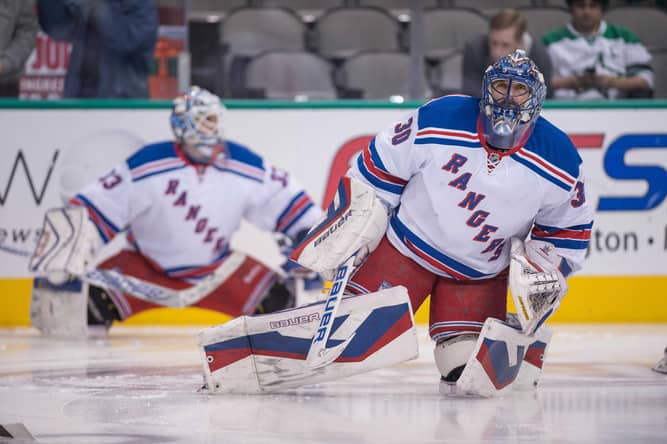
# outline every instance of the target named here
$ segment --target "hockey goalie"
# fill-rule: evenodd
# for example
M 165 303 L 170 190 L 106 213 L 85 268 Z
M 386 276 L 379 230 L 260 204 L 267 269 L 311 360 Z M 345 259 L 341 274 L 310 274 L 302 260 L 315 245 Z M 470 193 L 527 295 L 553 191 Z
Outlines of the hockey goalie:
M 464 96 L 445 96 L 431 101 L 379 133 L 353 162 L 325 215 L 292 252 L 292 258 L 305 267 L 334 279 L 326 301 L 303 309 L 237 319 L 231 324 L 203 330 L 199 337 L 206 382 L 210 391 L 265 391 L 333 379 L 412 358 L 418 353 L 413 324 L 397 324 L 396 318 L 407 306 L 414 313 L 430 294 L 429 333 L 434 342 L 434 357 L 442 394 L 451 395 L 493 396 L 537 386 L 552 333 L 544 323 L 558 308 L 567 290 L 566 277 L 583 265 L 593 222 L 593 212 L 586 198 L 582 160 L 567 136 L 540 115 L 546 89 L 541 72 L 523 51 L 516 51 L 490 66 L 483 77 L 481 99 Z M 518 313 L 507 314 L 508 287 Z M 397 313 L 386 318 L 372 309 Z
M 323 213 L 291 175 L 273 166 L 248 148 L 222 137 L 222 106 L 218 97 L 203 89 L 193 87 L 174 100 L 170 120 L 175 139 L 145 146 L 77 193 L 65 208 L 55 208 L 46 213 L 42 233 L 30 262 L 31 270 L 36 274 L 31 303 L 31 323 L 45 334 L 66 337 L 85 337 L 92 327 L 108 328 L 114 320 L 122 320 L 154 307 L 198 307 L 217 311 L 233 317 L 246 314 L 271 312 L 295 305 L 296 280 L 314 285 L 316 294 L 322 280 L 285 258 L 282 269 L 274 269 L 230 247 L 230 239 L 244 218 L 260 229 L 274 233 L 286 254 Z M 107 259 L 100 258 L 101 247 L 120 235 L 127 236 L 127 246 Z

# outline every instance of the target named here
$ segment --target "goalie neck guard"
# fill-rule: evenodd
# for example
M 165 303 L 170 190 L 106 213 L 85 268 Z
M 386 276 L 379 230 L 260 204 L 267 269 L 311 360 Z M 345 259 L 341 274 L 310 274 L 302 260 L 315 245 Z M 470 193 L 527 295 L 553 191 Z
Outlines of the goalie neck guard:
M 532 60 L 527 57 L 524 51 L 518 49 L 513 53 L 503 57 L 487 68 L 483 78 L 483 84 L 482 97 L 480 103 L 482 130 L 485 141 L 491 148 L 504 151 L 520 147 L 528 138 L 540 114 L 546 94 L 546 86 L 542 74 Z

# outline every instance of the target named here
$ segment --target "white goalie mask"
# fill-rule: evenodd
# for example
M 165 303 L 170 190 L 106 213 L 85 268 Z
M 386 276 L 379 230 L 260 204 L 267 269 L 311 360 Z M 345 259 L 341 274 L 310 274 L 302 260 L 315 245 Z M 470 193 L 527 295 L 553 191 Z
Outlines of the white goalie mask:
M 223 107 L 219 97 L 202 88 L 193 85 L 187 92 L 173 100 L 170 122 L 173 132 L 177 140 L 190 148 L 194 149 L 194 154 L 192 150 L 186 149 L 186 153 L 196 162 L 203 163 L 211 163 L 224 148 L 221 125 Z

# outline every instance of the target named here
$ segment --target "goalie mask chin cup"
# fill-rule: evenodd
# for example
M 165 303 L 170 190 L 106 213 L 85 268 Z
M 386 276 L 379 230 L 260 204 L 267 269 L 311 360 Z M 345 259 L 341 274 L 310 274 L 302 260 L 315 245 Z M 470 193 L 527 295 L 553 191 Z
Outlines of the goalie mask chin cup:
M 481 127 L 485 142 L 493 148 L 501 150 L 510 150 L 518 147 L 525 143 L 539 117 L 546 94 L 546 87 L 542 74 L 533 61 L 528 58 L 523 50 L 518 50 L 513 53 L 503 57 L 488 67 L 483 77 L 483 84 L 482 97 L 480 101 Z
M 224 145 L 221 126 L 223 108 L 219 97 L 202 88 L 193 85 L 187 92 L 173 100 L 170 121 L 171 127 L 176 139 L 183 144 L 192 148 L 184 150 L 191 160 L 198 163 L 212 163 L 223 149 Z

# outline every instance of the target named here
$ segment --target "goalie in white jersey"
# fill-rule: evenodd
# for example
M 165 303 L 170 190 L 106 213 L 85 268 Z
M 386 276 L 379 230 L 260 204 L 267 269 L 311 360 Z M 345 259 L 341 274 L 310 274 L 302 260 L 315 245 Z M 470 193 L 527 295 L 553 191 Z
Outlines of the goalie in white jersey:
M 487 395 L 508 385 L 517 377 L 519 366 L 504 346 L 489 351 L 497 338 L 519 344 L 520 358 L 540 372 L 550 333 L 542 324 L 556 308 L 568 288 L 564 278 L 580 268 L 587 251 L 594 215 L 586 196 L 582 160 L 567 135 L 540 116 L 546 90 L 541 72 L 520 49 L 494 63 L 485 71 L 481 99 L 465 96 L 448 96 L 432 100 L 374 137 L 352 165 L 329 212 L 330 217 L 317 225 L 292 255 L 303 265 L 321 271 L 341 263 L 356 251 L 358 267 L 347 284 L 347 293 L 362 295 L 395 286 L 405 286 L 415 312 L 430 293 L 430 335 L 436 343 L 435 359 L 445 386 L 456 383 L 470 359 L 477 358 L 491 383 L 495 388 L 472 388 L 473 393 Z M 379 215 L 357 234 L 367 245 L 350 240 L 351 249 L 338 248 L 341 252 L 333 260 L 325 245 L 328 237 L 338 236 L 341 244 L 345 228 L 355 216 L 354 199 L 355 189 L 371 188 L 386 210 L 388 222 L 383 225 Z M 488 319 L 506 320 L 508 280 L 518 306 L 519 334 L 499 326 L 504 333 L 486 342 L 477 341 Z M 350 208 L 337 212 L 335 206 Z
M 100 178 L 86 186 L 70 202 L 71 208 L 48 211 L 43 235 L 31 260 L 31 268 L 38 273 L 47 274 L 50 279 L 36 279 L 31 310 L 33 324 L 45 332 L 63 335 L 85 334 L 87 323 L 109 325 L 113 319 L 124 319 L 149 308 L 164 306 L 195 306 L 219 311 L 232 316 L 286 308 L 294 300 L 277 273 L 258 261 L 230 249 L 229 241 L 243 218 L 264 230 L 277 233 L 292 241 L 298 240 L 321 215 L 321 211 L 293 177 L 244 146 L 222 138 L 220 98 L 204 90 L 193 86 L 188 92 L 174 100 L 170 121 L 176 140 L 146 145 Z M 99 248 L 122 232 L 126 233 L 129 247 L 93 268 Z

